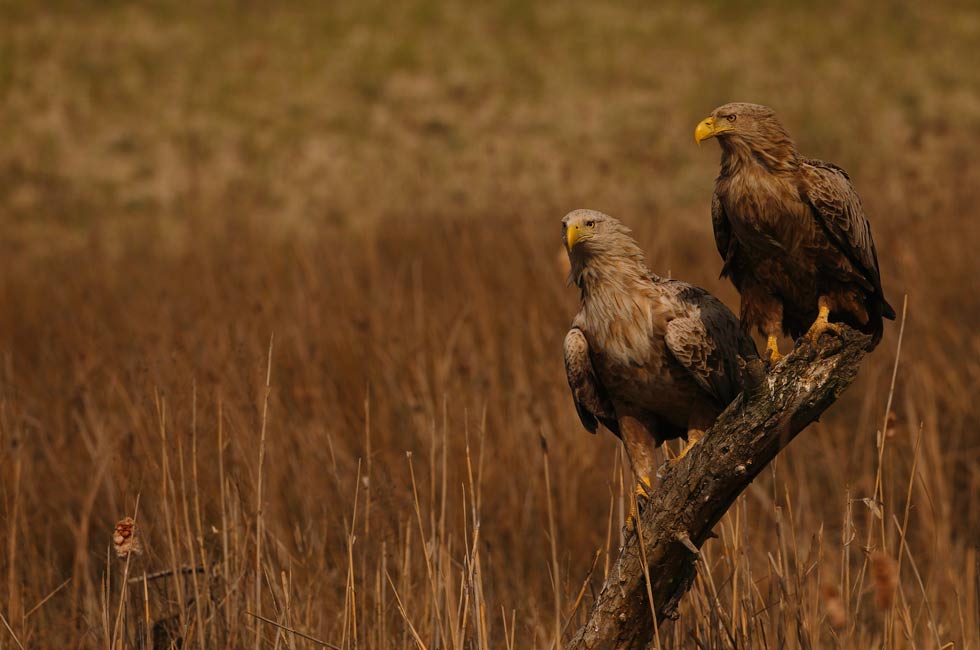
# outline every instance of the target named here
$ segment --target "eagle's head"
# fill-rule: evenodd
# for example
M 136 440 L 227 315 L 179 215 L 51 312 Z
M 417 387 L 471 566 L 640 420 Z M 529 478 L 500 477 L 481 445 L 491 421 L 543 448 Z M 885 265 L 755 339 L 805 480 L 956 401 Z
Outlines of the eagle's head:
M 706 118 L 699 123 L 695 130 L 695 141 L 699 144 L 704 140 L 714 137 L 718 139 L 725 152 L 743 148 L 755 152 L 765 152 L 778 158 L 792 156 L 795 150 L 791 139 L 771 108 L 757 104 L 737 102 L 723 105 L 717 108 Z
M 586 268 L 597 269 L 627 265 L 643 264 L 643 253 L 631 235 L 631 231 L 617 219 L 598 211 L 586 209 L 580 209 L 568 213 L 562 220 L 562 237 L 571 265 L 571 278 L 577 285 Z
M 562 238 L 569 256 L 584 255 L 606 249 L 623 238 L 630 239 L 630 230 L 615 218 L 598 211 L 586 209 L 578 209 L 567 214 L 562 220 Z

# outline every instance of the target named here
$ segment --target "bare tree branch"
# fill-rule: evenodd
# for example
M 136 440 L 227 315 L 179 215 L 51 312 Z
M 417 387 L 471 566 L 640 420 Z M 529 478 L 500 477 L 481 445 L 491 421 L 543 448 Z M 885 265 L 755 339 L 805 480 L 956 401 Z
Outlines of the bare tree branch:
M 642 556 L 649 561 L 650 588 L 658 623 L 675 616 L 679 602 L 694 581 L 696 556 L 714 527 L 744 489 L 795 436 L 833 404 L 855 378 L 869 338 L 848 328 L 841 337 L 824 337 L 814 350 L 804 342 L 769 374 L 763 376 L 759 368 L 750 368 L 758 386 L 735 400 L 691 452 L 667 473 L 640 515 L 643 550 L 635 533 L 629 536 L 586 621 L 567 647 L 571 650 L 621 650 L 646 648 L 652 639 L 654 626 L 647 594 Z

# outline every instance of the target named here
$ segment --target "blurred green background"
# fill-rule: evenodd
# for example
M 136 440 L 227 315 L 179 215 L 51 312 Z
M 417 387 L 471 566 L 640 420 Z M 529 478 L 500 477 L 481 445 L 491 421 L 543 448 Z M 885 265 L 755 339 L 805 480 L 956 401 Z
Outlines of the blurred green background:
M 203 220 L 253 218 L 275 230 L 356 227 L 381 217 L 502 214 L 553 221 L 573 207 L 592 206 L 629 220 L 683 218 L 684 225 L 702 234 L 717 156 L 715 145 L 696 150 L 692 126 L 718 104 L 739 99 L 772 105 L 806 154 L 840 163 L 857 179 L 877 230 L 923 218 L 976 198 L 975 135 L 980 124 L 980 80 L 975 63 L 980 25 L 975 3 L 751 2 L 664 3 L 386 2 L 262 3 L 16 3 L 0 3 L 0 206 L 4 243 L 58 250 L 96 226 L 114 234 L 151 231 L 165 241 L 178 241 Z

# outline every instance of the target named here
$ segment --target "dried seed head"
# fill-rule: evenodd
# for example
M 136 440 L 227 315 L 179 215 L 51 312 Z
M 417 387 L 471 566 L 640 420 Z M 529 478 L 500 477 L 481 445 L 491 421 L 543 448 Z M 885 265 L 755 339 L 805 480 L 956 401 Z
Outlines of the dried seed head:
M 872 572 L 875 588 L 875 601 L 882 610 L 890 609 L 894 603 L 894 593 L 897 586 L 897 572 L 894 561 L 884 552 L 878 551 L 872 557 Z
M 846 613 L 839 593 L 836 587 L 832 585 L 825 585 L 822 591 L 822 597 L 825 615 L 828 622 L 835 630 L 840 630 L 844 628 L 846 624 Z
M 137 557 L 142 553 L 142 549 L 137 527 L 132 517 L 126 517 L 118 522 L 115 527 L 113 534 L 113 543 L 115 551 L 118 557 L 123 558 L 127 558 L 132 554 Z
M 890 410 L 887 415 L 885 425 L 887 432 L 887 437 L 894 437 L 894 430 L 898 424 L 898 417 L 894 410 Z

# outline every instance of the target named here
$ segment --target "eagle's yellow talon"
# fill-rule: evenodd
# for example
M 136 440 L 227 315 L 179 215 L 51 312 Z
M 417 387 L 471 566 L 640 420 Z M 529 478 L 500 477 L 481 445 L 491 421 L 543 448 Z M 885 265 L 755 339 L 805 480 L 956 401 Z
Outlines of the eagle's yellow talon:
M 818 316 L 806 334 L 807 341 L 812 345 L 816 345 L 822 335 L 826 332 L 832 332 L 835 334 L 840 335 L 842 331 L 842 327 L 838 324 L 829 321 L 829 307 L 822 303 L 819 308 Z
M 626 521 L 626 528 L 631 531 L 635 530 L 635 526 L 637 515 L 637 504 L 640 498 L 649 498 L 649 489 L 652 485 L 650 477 L 642 476 L 636 486 L 635 491 L 635 497 L 630 500 L 630 509 Z
M 672 466 L 676 465 L 680 460 L 684 458 L 693 447 L 701 438 L 704 432 L 692 430 L 688 432 L 688 438 L 684 446 L 676 457 L 668 460 L 668 464 Z
M 766 349 L 768 354 L 770 366 L 773 366 L 781 360 L 785 356 L 781 354 L 778 349 L 778 343 L 776 337 L 770 334 L 767 339 L 767 344 Z

